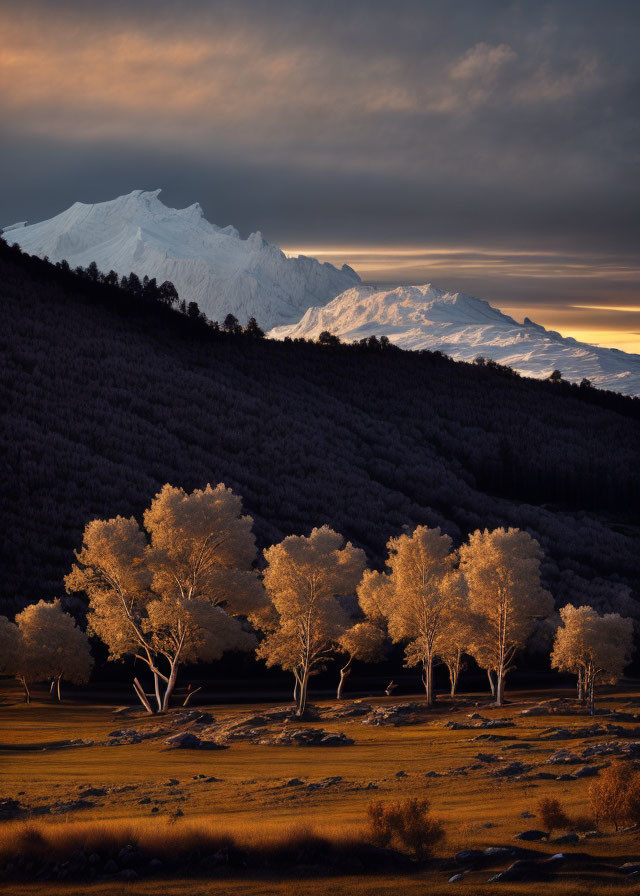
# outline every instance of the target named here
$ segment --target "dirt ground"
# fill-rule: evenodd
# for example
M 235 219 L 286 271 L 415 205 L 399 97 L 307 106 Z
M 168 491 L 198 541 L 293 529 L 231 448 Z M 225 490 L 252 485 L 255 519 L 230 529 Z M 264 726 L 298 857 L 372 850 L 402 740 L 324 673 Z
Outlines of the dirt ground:
M 490 877 L 508 866 L 508 861 L 477 869 L 456 866 L 454 856 L 460 851 L 518 844 L 545 858 L 560 853 L 577 857 L 543 884 L 549 894 L 638 892 L 639 884 L 618 870 L 624 862 L 640 861 L 640 835 L 634 831 L 616 833 L 606 830 L 568 845 L 545 840 L 525 843 L 514 839 L 521 832 L 542 827 L 535 806 L 544 795 L 558 798 L 571 816 L 588 815 L 590 777 L 575 776 L 584 766 L 599 768 L 626 755 L 640 739 L 640 692 L 627 691 L 602 698 L 596 718 L 572 713 L 557 698 L 573 696 L 568 692 L 508 694 L 509 704 L 497 710 L 484 695 L 466 695 L 457 702 L 443 701 L 437 709 L 413 713 L 406 724 L 362 724 L 367 715 L 331 719 L 336 703 L 318 703 L 321 719 L 312 723 L 273 722 L 267 725 L 272 735 L 293 726 L 343 733 L 354 743 L 333 747 L 260 744 L 240 735 L 221 750 L 168 748 L 165 733 L 132 743 L 111 733 L 124 730 L 146 735 L 161 727 L 202 733 L 202 725 L 150 717 L 136 710 L 118 715 L 110 706 L 19 702 L 18 694 L 5 689 L 0 704 L 0 800 L 16 800 L 18 816 L 0 822 L 0 849 L 4 831 L 31 818 L 50 825 L 111 820 L 141 824 L 211 824 L 250 843 L 252 838 L 299 824 L 332 837 L 363 834 L 370 802 L 427 795 L 448 834 L 431 869 L 399 876 L 362 874 L 333 878 L 312 875 L 304 880 L 229 879 L 104 881 L 90 884 L 0 882 L 0 893 L 46 896 L 65 893 L 102 894 L 233 894 L 304 896 L 407 893 L 540 893 L 541 883 L 488 883 Z M 211 714 L 218 730 L 250 715 L 262 715 L 270 708 L 263 705 L 193 707 Z M 365 700 L 375 709 L 387 710 L 409 700 L 388 698 Z M 50 748 L 45 745 L 67 739 L 94 743 L 86 746 Z M 547 760 L 563 748 L 572 754 L 567 764 Z M 458 869 L 465 873 L 462 881 L 447 883 Z M 539 705 L 541 714 L 521 715 Z M 591 734 L 589 725 L 605 726 Z

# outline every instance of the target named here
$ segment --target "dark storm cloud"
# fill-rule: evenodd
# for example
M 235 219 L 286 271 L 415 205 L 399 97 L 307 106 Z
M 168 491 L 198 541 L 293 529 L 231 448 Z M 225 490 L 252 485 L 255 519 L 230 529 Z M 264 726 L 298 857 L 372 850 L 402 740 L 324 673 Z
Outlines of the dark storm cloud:
M 0 105 L 4 166 L 0 211 L 2 221 L 42 219 L 78 200 L 97 201 L 138 188 L 163 187 L 164 202 L 183 206 L 199 199 L 212 221 L 235 224 L 244 232 L 259 228 L 273 241 L 291 245 L 386 245 L 484 247 L 570 254 L 619 256 L 620 264 L 637 268 L 640 231 L 640 130 L 638 117 L 640 9 L 635 2 L 419 2 L 171 2 L 0 2 Z

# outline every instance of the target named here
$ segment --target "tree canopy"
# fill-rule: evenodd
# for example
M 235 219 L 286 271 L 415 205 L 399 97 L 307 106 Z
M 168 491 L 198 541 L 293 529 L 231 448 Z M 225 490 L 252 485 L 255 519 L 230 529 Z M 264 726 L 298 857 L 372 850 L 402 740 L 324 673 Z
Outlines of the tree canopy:
M 266 660 L 267 665 L 278 665 L 294 673 L 298 687 L 297 715 L 305 715 L 309 676 L 318 665 L 329 659 L 336 643 L 349 624 L 349 618 L 337 597 L 354 593 L 365 567 L 365 554 L 327 526 L 312 530 L 309 536 L 288 536 L 280 543 L 265 550 L 264 555 L 267 565 L 264 574 L 264 585 L 273 605 L 275 616 L 272 629 L 258 649 L 257 655 Z
M 525 531 L 500 528 L 492 531 L 487 530 L 472 532 L 467 543 L 460 547 L 460 568 L 467 582 L 470 610 L 474 617 L 474 634 L 470 651 L 480 665 L 496 673 L 496 704 L 502 705 L 505 676 L 514 665 L 516 652 L 524 646 L 535 625 L 536 620 L 548 616 L 553 610 L 553 598 L 541 585 L 540 568 L 542 552 L 537 541 Z
M 85 529 L 82 548 L 76 554 L 77 562 L 65 580 L 68 591 L 83 591 L 89 596 L 89 621 L 92 631 L 106 643 L 112 660 L 131 655 L 145 662 L 153 676 L 156 711 L 167 711 L 176 682 L 181 663 L 218 659 L 226 649 L 251 649 L 256 641 L 237 616 L 246 617 L 266 607 L 266 599 L 258 575 L 251 569 L 256 556 L 251 517 L 243 516 L 241 499 L 222 484 L 189 493 L 167 484 L 156 496 L 144 515 L 145 535 L 134 518 L 91 521 Z M 152 704 L 136 678 L 133 687 L 146 708 L 152 712 Z

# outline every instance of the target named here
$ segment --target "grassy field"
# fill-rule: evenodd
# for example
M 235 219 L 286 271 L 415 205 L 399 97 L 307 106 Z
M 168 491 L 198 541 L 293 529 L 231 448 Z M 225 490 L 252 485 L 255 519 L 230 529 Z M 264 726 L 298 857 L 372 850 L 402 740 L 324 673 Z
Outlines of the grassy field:
M 107 788 L 108 794 L 91 800 L 91 807 L 38 817 L 38 824 L 57 825 L 132 824 L 134 829 L 167 829 L 166 836 L 186 825 L 210 826 L 249 844 L 299 826 L 332 838 L 363 836 L 369 802 L 428 795 L 435 816 L 443 820 L 448 837 L 431 869 L 401 876 L 359 875 L 299 880 L 148 880 L 86 884 L 0 884 L 0 893 L 48 896 L 72 892 L 86 894 L 206 894 L 333 894 L 452 893 L 540 893 L 541 883 L 487 884 L 488 877 L 510 863 L 471 873 L 461 883 L 449 884 L 452 855 L 463 849 L 513 844 L 516 833 L 541 826 L 540 820 L 522 814 L 534 812 L 542 796 L 558 797 L 571 815 L 587 814 L 589 780 L 558 781 L 493 778 L 490 765 L 461 774 L 450 774 L 461 767 L 477 764 L 477 752 L 494 753 L 506 759 L 541 766 L 552 752 L 565 746 L 575 750 L 598 739 L 545 742 L 539 738 L 552 726 L 579 727 L 589 723 L 588 716 L 519 716 L 520 710 L 550 695 L 530 692 L 509 695 L 511 702 L 501 710 L 490 707 L 485 696 L 467 697 L 459 705 L 444 704 L 418 725 L 369 727 L 356 718 L 317 723 L 327 730 L 344 732 L 355 741 L 353 746 L 331 748 L 258 745 L 237 741 L 224 751 L 168 750 L 161 739 L 125 746 L 92 746 L 60 750 L 26 751 L 19 746 L 68 738 L 104 741 L 115 728 L 130 727 L 140 730 L 157 726 L 160 721 L 138 713 L 121 718 L 109 707 L 38 702 L 26 707 L 6 691 L 0 709 L 0 742 L 11 749 L 0 750 L 0 798 L 15 797 L 32 810 L 77 801 L 84 787 Z M 640 860 L 639 834 L 604 831 L 604 836 L 567 847 L 541 842 L 523 844 L 542 854 L 586 852 L 611 864 Z M 560 873 L 543 888 L 550 894 L 637 892 L 638 885 L 604 869 L 595 873 Z M 491 732 L 509 739 L 497 742 L 473 741 L 483 731 L 446 729 L 447 719 L 468 723 L 467 715 L 475 710 L 490 718 L 513 718 L 517 727 Z M 624 693 L 609 698 L 600 705 L 634 712 L 640 705 L 640 694 Z M 220 721 L 252 707 L 205 707 Z M 0 849 L 19 822 L 0 823 Z M 316 789 L 307 787 L 333 776 L 341 776 L 341 782 Z M 381 706 L 401 701 L 377 699 L 368 702 Z M 299 778 L 302 785 L 284 786 L 291 778 Z M 439 777 L 424 777 L 433 770 Z M 567 769 L 552 767 L 559 774 Z

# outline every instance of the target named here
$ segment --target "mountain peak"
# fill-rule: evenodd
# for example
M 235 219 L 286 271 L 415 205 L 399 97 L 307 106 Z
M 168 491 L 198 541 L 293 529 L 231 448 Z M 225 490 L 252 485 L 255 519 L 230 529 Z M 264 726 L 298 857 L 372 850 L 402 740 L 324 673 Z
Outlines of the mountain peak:
M 361 280 L 348 265 L 341 270 L 313 259 L 291 259 L 266 241 L 258 230 L 243 241 L 233 226 L 219 227 L 207 220 L 199 202 L 178 210 L 164 205 L 159 198 L 161 190 L 136 190 L 112 200 L 93 204 L 76 202 L 64 212 L 46 221 L 12 230 L 12 240 L 17 241 L 24 251 L 56 261 L 67 260 L 72 267 L 87 267 L 93 260 L 103 272 L 113 269 L 120 275 L 135 274 L 173 281 L 182 299 L 196 302 L 209 318 L 222 320 L 230 312 L 243 322 L 253 316 L 266 328 L 297 321 L 310 304 L 323 304 Z
M 566 379 L 579 382 L 586 377 L 595 385 L 629 394 L 640 394 L 640 356 L 578 342 L 526 319 L 520 324 L 484 300 L 458 292 L 445 291 L 429 283 L 383 290 L 358 285 L 346 291 L 324 306 L 308 308 L 298 324 L 274 328 L 268 335 L 274 338 L 315 338 L 326 330 L 349 342 L 372 336 L 387 336 L 391 342 L 404 349 L 437 350 L 459 360 L 472 361 L 480 355 L 512 367 L 525 375 L 544 378 L 558 368 Z

